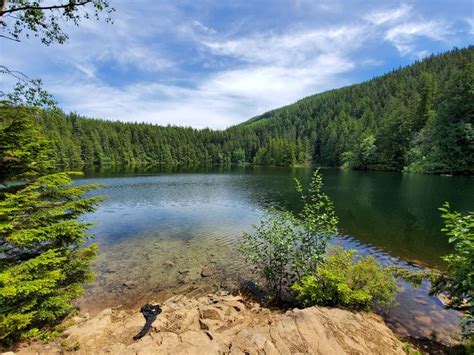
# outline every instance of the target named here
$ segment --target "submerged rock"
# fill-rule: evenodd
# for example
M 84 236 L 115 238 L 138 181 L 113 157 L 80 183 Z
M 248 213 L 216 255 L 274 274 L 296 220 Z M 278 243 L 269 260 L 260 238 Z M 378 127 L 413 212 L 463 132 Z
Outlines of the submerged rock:
M 168 268 L 171 268 L 176 266 L 176 264 L 174 262 L 170 261 L 165 261 L 163 265 Z
M 134 289 L 139 285 L 136 282 L 132 281 L 129 281 L 122 283 L 122 286 L 127 289 Z
M 142 328 L 143 318 L 136 310 L 108 309 L 89 319 L 85 319 L 67 330 L 65 334 L 67 343 L 79 342 L 81 347 L 78 353 L 87 354 L 253 354 L 290 354 L 295 353 L 318 354 L 405 354 L 402 343 L 396 337 L 379 316 L 370 313 L 349 311 L 335 308 L 314 307 L 290 310 L 284 313 L 259 306 L 240 297 L 225 294 L 217 295 L 213 294 L 195 299 L 177 295 L 162 304 L 162 312 L 151 326 L 150 332 L 142 338 L 134 342 L 130 339 Z M 20 353 L 46 353 L 44 344 L 32 344 L 20 349 Z
M 209 277 L 214 275 L 215 274 L 215 270 L 214 268 L 209 266 L 205 266 L 201 271 L 201 277 Z

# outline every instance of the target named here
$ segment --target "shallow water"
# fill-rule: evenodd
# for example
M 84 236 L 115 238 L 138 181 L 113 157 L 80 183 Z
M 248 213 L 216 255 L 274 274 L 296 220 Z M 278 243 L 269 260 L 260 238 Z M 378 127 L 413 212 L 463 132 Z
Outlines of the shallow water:
M 101 254 L 96 264 L 98 278 L 80 301 L 81 307 L 91 312 L 107 306 L 135 306 L 151 299 L 160 300 L 174 293 L 195 294 L 230 288 L 243 279 L 248 279 L 249 272 L 237 250 L 237 244 L 244 231 L 251 231 L 252 224 L 257 223 L 265 208 L 270 206 L 297 211 L 301 206 L 292 181 L 297 177 L 307 184 L 311 175 L 311 169 L 255 168 L 237 168 L 229 170 L 223 169 L 195 172 L 148 172 L 144 174 L 121 172 L 88 173 L 88 178 L 78 180 L 79 183 L 102 183 L 106 185 L 98 192 L 108 197 L 94 214 L 88 215 L 87 219 L 98 223 L 91 229 L 101 246 Z M 450 251 L 447 241 L 439 231 L 441 224 L 437 208 L 446 200 L 461 212 L 472 208 L 474 189 L 473 179 L 464 177 L 447 177 L 374 172 L 351 172 L 325 168 L 323 172 L 326 191 L 335 203 L 342 233 L 347 236 L 333 241 L 359 250 L 361 254 L 370 254 L 389 264 L 416 260 L 422 263 L 443 267 L 440 256 Z M 439 299 L 427 296 L 428 283 L 416 290 L 400 281 L 402 290 L 397 299 L 400 305 L 387 313 L 385 317 L 390 326 L 400 333 L 427 337 L 436 333 L 439 338 L 447 340 L 450 335 L 458 332 L 459 313 L 443 309 Z

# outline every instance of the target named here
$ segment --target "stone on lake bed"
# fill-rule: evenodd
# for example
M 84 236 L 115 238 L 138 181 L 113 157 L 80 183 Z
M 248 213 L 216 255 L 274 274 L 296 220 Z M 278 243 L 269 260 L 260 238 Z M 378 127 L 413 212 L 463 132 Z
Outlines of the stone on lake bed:
M 169 261 L 164 262 L 163 266 L 164 265 L 166 267 L 174 267 L 177 265 L 173 262 L 168 260 Z
M 430 302 L 426 299 L 421 297 L 417 297 L 413 299 L 414 302 L 420 304 L 424 305 L 428 305 L 429 303 Z
M 415 316 L 415 319 L 420 322 L 426 325 L 427 325 L 431 324 L 431 318 L 429 316 L 423 315 L 421 316 Z
M 209 277 L 214 275 L 216 271 L 215 269 L 209 266 L 205 266 L 201 271 L 201 276 L 204 277 Z
M 132 289 L 137 287 L 137 283 L 132 281 L 127 281 L 122 284 L 122 286 L 126 287 L 128 289 Z

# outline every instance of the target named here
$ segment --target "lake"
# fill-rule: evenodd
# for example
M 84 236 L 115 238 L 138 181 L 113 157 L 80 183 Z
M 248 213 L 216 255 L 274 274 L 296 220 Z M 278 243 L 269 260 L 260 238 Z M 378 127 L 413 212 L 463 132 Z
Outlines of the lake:
M 240 281 L 251 279 L 237 247 L 243 232 L 250 232 L 268 206 L 296 211 L 302 206 L 294 187 L 294 178 L 308 184 L 313 168 L 214 168 L 180 172 L 148 170 L 89 171 L 77 183 L 100 183 L 106 185 L 96 193 L 107 196 L 107 200 L 92 214 L 85 219 L 98 223 L 91 229 L 101 247 L 101 253 L 96 264 L 97 281 L 89 287 L 79 303 L 82 308 L 93 313 L 104 307 L 122 305 L 134 307 L 151 300 L 162 300 L 176 293 L 197 295 L 235 287 Z M 382 172 L 364 172 L 322 168 L 326 193 L 333 199 L 340 222 L 341 236 L 335 239 L 334 243 L 357 249 L 362 255 L 371 254 L 386 264 L 408 264 L 431 265 L 441 268 L 446 267 L 440 258 L 451 250 L 446 239 L 440 231 L 441 223 L 439 208 L 446 200 L 457 210 L 465 211 L 473 209 L 474 179 L 467 177 L 452 177 Z M 437 298 L 428 296 L 429 283 L 415 289 L 400 280 L 401 291 L 397 298 L 399 305 L 383 315 L 389 325 L 400 334 L 428 337 L 434 335 L 447 340 L 449 336 L 458 332 L 459 312 L 445 310 Z

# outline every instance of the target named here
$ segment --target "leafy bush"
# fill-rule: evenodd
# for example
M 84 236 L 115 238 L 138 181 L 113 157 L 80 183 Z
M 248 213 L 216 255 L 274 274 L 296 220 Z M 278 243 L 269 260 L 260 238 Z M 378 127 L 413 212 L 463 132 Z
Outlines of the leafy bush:
M 37 336 L 43 326 L 50 324 L 67 313 L 72 308 L 71 301 L 82 293 L 84 284 L 94 279 L 90 264 L 97 253 L 98 248 L 96 244 L 84 247 L 87 237 L 86 230 L 90 227 L 90 223 L 84 223 L 79 220 L 83 214 L 94 210 L 95 206 L 101 201 L 100 197 L 83 198 L 84 194 L 99 185 L 71 186 L 72 182 L 69 173 L 59 173 L 41 177 L 25 185 L 15 193 L 6 193 L 4 199 L 0 201 L 0 342 L 7 342 L 29 335 Z
M 317 169 L 313 175 L 307 194 L 306 195 L 300 182 L 296 179 L 296 189 L 300 193 L 305 206 L 297 216 L 290 212 L 280 212 L 273 210 L 268 211 L 258 226 L 254 226 L 255 232 L 251 234 L 244 233 L 241 249 L 248 262 L 252 263 L 256 270 L 263 278 L 272 298 L 281 299 L 288 295 L 291 285 L 304 275 L 315 271 L 320 263 L 324 260 L 327 244 L 330 236 L 336 233 L 338 220 L 335 214 L 333 204 L 327 195 L 322 192 L 323 180 Z
M 400 267 L 391 267 L 389 268 L 393 275 L 411 283 L 415 287 L 419 286 L 423 280 L 429 280 L 432 284 L 430 292 L 431 295 L 442 294 L 446 295 L 449 300 L 447 307 L 463 311 L 462 325 L 463 335 L 474 345 L 474 228 L 474 211 L 463 215 L 458 212 L 452 212 L 449 203 L 446 202 L 440 210 L 443 212 L 444 226 L 441 230 L 449 236 L 449 241 L 454 247 L 454 252 L 442 258 L 448 263 L 448 268 L 446 272 L 434 269 L 428 270 L 411 270 Z
M 323 180 L 317 169 L 313 175 L 307 194 L 298 180 L 296 180 L 296 190 L 300 192 L 304 207 L 298 215 L 288 212 L 268 211 L 253 234 L 245 234 L 241 245 L 241 249 L 246 258 L 265 281 L 271 297 L 277 299 L 292 298 L 296 293 L 296 300 L 305 306 L 318 305 L 334 306 L 339 305 L 357 309 L 371 309 L 376 306 L 386 307 L 393 303 L 397 290 L 396 279 L 372 257 L 361 258 L 355 262 L 355 251 L 347 251 L 337 247 L 328 255 L 327 250 L 329 238 L 336 233 L 338 220 L 335 214 L 333 204 L 327 195 L 322 192 Z
M 370 310 L 376 307 L 386 307 L 394 304 L 397 287 L 395 278 L 387 271 L 371 256 L 354 260 L 356 252 L 352 250 L 345 250 L 341 248 L 334 248 L 327 257 L 324 263 L 320 264 L 315 273 L 303 277 L 293 285 L 292 289 L 296 292 L 296 299 L 304 306 L 322 305 L 327 306 L 343 306 L 355 309 L 363 309 Z
M 269 210 L 261 220 L 259 226 L 255 226 L 255 234 L 249 234 L 245 233 L 243 241 L 241 245 L 241 250 L 244 254 L 247 261 L 252 263 L 255 271 L 264 279 L 271 298 L 281 299 L 285 291 L 296 278 L 298 271 L 295 264 L 296 224 L 294 216 L 288 212 L 281 213 L 274 210 Z
M 449 307 L 457 309 L 462 309 L 464 313 L 462 326 L 464 336 L 474 343 L 474 211 L 463 215 L 458 212 L 452 212 L 449 203 L 446 202 L 440 210 L 443 212 L 444 226 L 442 230 L 449 237 L 449 241 L 454 247 L 454 252 L 442 258 L 448 263 L 447 272 L 436 279 L 432 286 L 431 294 L 444 293 L 449 297 L 450 301 Z

